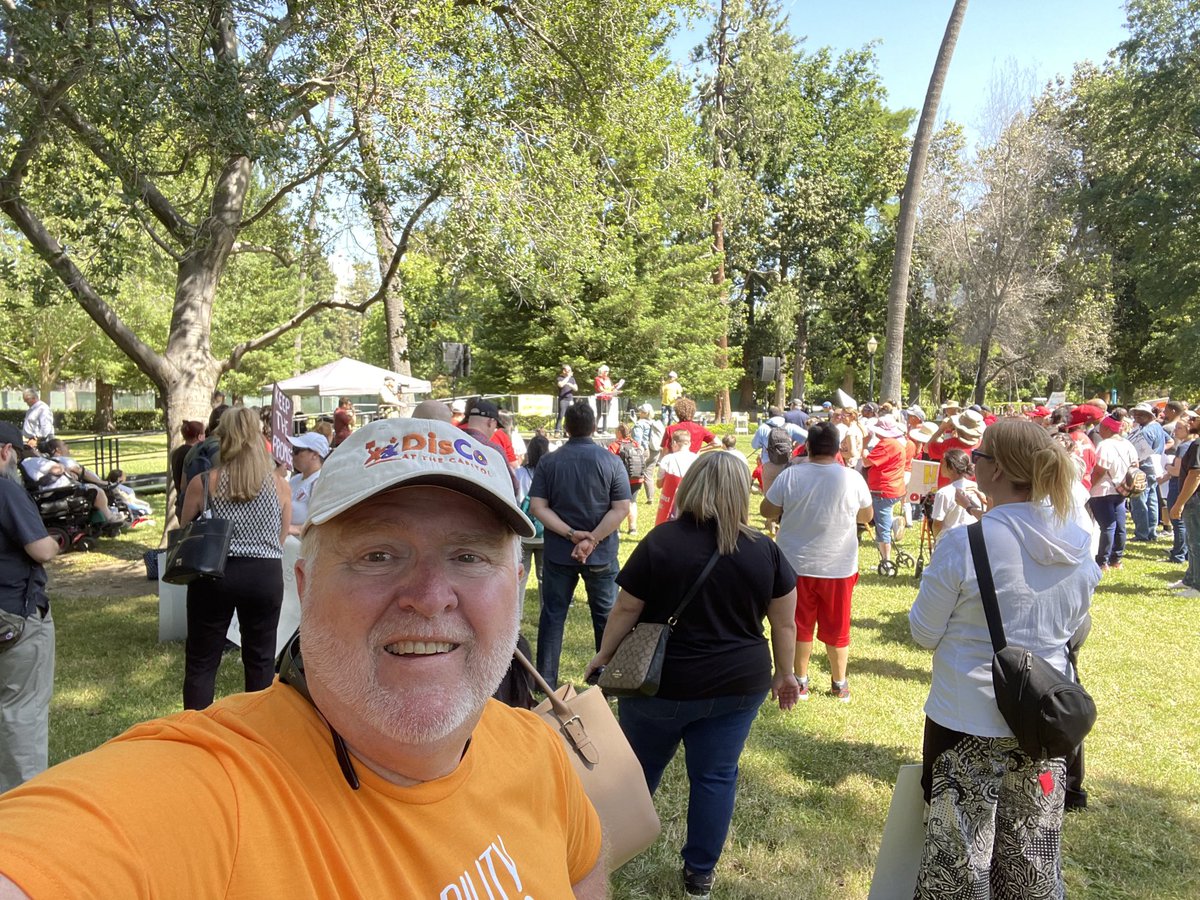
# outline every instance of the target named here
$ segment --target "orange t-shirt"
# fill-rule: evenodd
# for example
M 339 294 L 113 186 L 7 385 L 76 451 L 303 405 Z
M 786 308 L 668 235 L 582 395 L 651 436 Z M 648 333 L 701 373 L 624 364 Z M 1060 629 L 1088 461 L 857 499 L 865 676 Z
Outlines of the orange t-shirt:
M 567 897 L 598 861 L 601 840 L 600 823 L 566 757 L 560 740 L 533 714 L 489 701 L 460 765 L 446 777 L 406 788 L 389 783 L 356 760 L 360 790 L 350 789 L 337 765 L 329 730 L 296 691 L 277 682 L 265 692 L 232 696 L 202 712 L 187 712 L 139 725 L 94 751 L 68 761 L 0 797 L 0 871 L 32 897 L 402 897 L 406 898 Z

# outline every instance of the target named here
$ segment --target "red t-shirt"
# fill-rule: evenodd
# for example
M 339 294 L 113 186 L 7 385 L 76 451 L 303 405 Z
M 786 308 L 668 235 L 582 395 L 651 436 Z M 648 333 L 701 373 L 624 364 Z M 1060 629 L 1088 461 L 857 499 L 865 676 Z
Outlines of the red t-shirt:
M 687 431 L 691 436 L 690 450 L 697 453 L 703 444 L 712 444 L 717 436 L 702 425 L 693 421 L 682 421 L 668 427 L 665 432 L 662 443 L 662 454 L 665 455 L 671 452 L 671 438 L 674 432 L 681 430 Z
M 503 429 L 497 428 L 493 433 L 490 439 L 486 439 L 486 441 L 500 450 L 507 462 L 512 463 L 518 462 L 511 440 Z M 484 442 L 484 433 L 469 427 L 465 422 L 459 423 L 457 427 Z
M 1069 432 L 1070 436 L 1075 441 L 1084 463 L 1083 475 L 1081 481 L 1084 487 L 1090 491 L 1092 480 L 1092 472 L 1098 457 L 1096 447 L 1081 427 Z
M 352 429 L 353 421 L 353 413 L 348 410 L 339 407 L 335 410 L 333 418 L 334 422 L 334 434 L 331 446 L 335 447 L 348 437 Z
M 978 448 L 980 442 L 966 443 L 955 435 L 941 442 L 931 441 L 927 446 L 927 452 L 930 460 L 941 462 L 947 450 L 955 448 L 963 450 L 969 455 L 972 449 Z M 940 470 L 937 485 L 939 489 L 951 483 L 955 479 L 941 475 Z
M 905 495 L 905 450 L 900 440 L 893 438 L 882 438 L 874 446 L 863 460 L 869 490 L 886 498 L 897 498 Z
M 904 451 L 905 469 L 906 473 L 911 471 L 911 464 L 913 460 L 920 457 L 921 448 L 916 441 L 906 437 Z
M 497 428 L 489 441 L 500 449 L 509 463 L 513 463 L 517 462 L 517 457 L 510 438 L 504 430 Z

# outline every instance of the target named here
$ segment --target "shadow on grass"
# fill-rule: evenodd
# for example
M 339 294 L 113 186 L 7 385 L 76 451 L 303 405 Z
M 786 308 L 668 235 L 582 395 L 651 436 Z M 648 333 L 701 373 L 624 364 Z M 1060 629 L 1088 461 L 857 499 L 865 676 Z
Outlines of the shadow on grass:
M 50 751 L 52 764 L 90 750 L 141 721 L 182 710 L 183 642 L 159 643 L 157 639 L 157 593 L 148 593 L 130 597 L 93 596 L 56 599 L 51 584 L 51 598 L 56 627 L 56 674 L 50 721 Z M 225 657 L 218 675 L 217 696 L 221 697 L 243 689 L 243 670 L 237 654 Z
M 1108 898 L 1188 898 L 1200 897 L 1200 823 L 1179 796 L 1141 784 L 1099 777 L 1088 781 L 1089 806 L 1086 811 L 1069 816 L 1064 825 L 1064 867 L 1069 896 Z
M 741 759 L 738 792 L 731 833 L 717 869 L 720 897 L 762 900 L 791 900 L 798 897 L 865 896 L 872 872 L 898 766 L 917 761 L 914 752 L 895 747 L 817 735 L 788 726 L 786 717 L 766 712 L 757 718 Z M 612 896 L 618 900 L 646 900 L 680 896 L 679 851 L 685 841 L 688 788 L 681 750 L 669 767 L 655 799 L 664 832 L 654 846 L 614 874 Z
M 914 681 L 928 684 L 932 678 L 929 667 L 920 669 L 902 664 L 891 660 L 851 656 L 850 666 L 852 673 L 863 673 L 876 675 L 881 677 Z
M 886 612 L 879 618 L 869 617 L 852 619 L 852 626 L 853 630 L 864 629 L 869 629 L 878 631 L 881 640 L 889 643 L 901 644 L 911 648 L 913 644 L 908 617 L 908 610 L 907 606 L 903 609 Z

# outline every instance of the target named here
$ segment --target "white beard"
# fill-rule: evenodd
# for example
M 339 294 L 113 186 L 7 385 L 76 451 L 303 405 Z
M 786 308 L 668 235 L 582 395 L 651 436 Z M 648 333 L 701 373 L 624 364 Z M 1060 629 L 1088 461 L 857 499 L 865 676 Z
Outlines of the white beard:
M 307 678 L 317 680 L 343 704 L 379 734 L 403 744 L 426 744 L 445 738 L 482 710 L 511 665 L 521 615 L 520 605 L 515 605 L 510 640 L 498 641 L 491 647 L 480 647 L 465 623 L 462 634 L 447 634 L 444 627 L 426 636 L 452 640 L 461 645 L 455 652 L 465 652 L 467 677 L 449 693 L 440 685 L 415 683 L 398 690 L 381 685 L 367 648 L 381 646 L 387 635 L 403 632 L 414 639 L 431 630 L 427 619 L 411 613 L 399 629 L 395 617 L 373 628 L 366 647 L 351 650 L 335 637 L 335 631 L 314 621 L 304 611 L 312 608 L 308 597 L 302 605 L 301 644 Z

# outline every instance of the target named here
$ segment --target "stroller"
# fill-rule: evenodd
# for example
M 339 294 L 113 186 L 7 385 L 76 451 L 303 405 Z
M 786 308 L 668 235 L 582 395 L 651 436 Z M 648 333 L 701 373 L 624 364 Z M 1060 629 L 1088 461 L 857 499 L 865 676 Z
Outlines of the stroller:
M 898 545 L 898 541 L 893 543 L 893 558 L 889 560 L 881 560 L 877 569 L 878 574 L 889 577 L 897 576 L 901 567 L 914 569 L 914 577 L 919 583 L 925 564 L 927 551 L 931 557 L 933 549 L 932 515 L 933 493 L 929 493 L 919 500 L 922 515 L 917 558 L 913 556 Z M 906 498 L 905 505 L 909 502 Z

